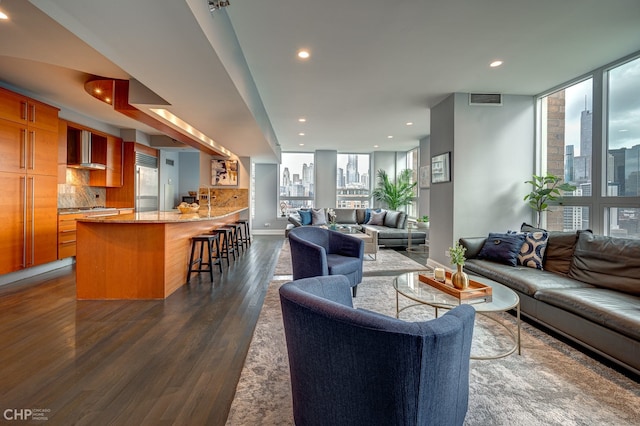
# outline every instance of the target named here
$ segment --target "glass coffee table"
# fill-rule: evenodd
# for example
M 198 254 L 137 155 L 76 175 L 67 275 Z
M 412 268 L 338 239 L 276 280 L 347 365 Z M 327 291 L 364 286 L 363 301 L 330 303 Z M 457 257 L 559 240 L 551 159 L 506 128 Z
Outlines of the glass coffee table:
M 474 307 L 477 313 L 491 320 L 503 328 L 511 338 L 514 345 L 504 352 L 493 355 L 476 356 L 472 355 L 470 359 L 482 360 L 503 358 L 517 351 L 521 355 L 521 342 L 520 303 L 518 295 L 512 290 L 503 285 L 483 277 L 473 276 L 472 279 L 492 287 L 492 297 L 490 301 L 479 299 L 461 300 L 423 282 L 419 278 L 419 274 L 429 274 L 429 272 L 421 271 L 402 274 L 394 279 L 393 284 L 396 294 L 396 317 L 399 318 L 401 313 L 407 309 L 417 306 L 430 306 L 435 308 L 435 316 L 438 317 L 439 309 L 451 309 L 462 303 L 470 304 Z M 496 312 L 506 312 L 512 309 L 516 309 L 516 332 L 503 323 L 488 314 Z M 400 308 L 400 295 L 415 302 Z

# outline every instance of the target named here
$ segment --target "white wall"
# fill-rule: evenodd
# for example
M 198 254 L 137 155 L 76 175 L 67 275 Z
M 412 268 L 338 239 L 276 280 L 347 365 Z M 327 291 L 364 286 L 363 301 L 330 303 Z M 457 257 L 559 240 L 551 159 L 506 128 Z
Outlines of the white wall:
M 419 196 L 418 201 L 418 216 L 430 215 L 430 188 L 421 188 L 419 183 L 418 186 L 418 191 Z M 420 140 L 419 151 L 419 167 L 430 166 L 431 161 L 430 150 L 430 136 L 426 136 L 426 137 Z
M 189 191 L 197 191 L 200 184 L 199 178 L 200 178 L 199 152 L 181 152 L 179 155 L 179 181 L 178 194 L 180 197 L 184 196 L 188 196 Z
M 530 178 L 534 165 L 534 99 L 530 96 L 503 95 L 503 106 L 469 106 L 467 93 L 457 93 L 449 97 L 432 109 L 431 156 L 451 151 L 451 183 L 432 184 L 430 192 L 431 225 L 430 234 L 430 261 L 449 266 L 445 251 L 462 236 L 483 236 L 491 232 L 505 232 L 509 230 L 518 230 L 522 222 L 531 219 L 530 211 L 523 200 L 528 188 L 524 182 Z
M 315 173 L 315 199 L 314 204 L 316 208 L 327 207 L 335 207 L 337 203 L 336 187 L 337 169 L 337 151 L 333 150 L 316 150 L 315 155 L 314 171 Z
M 257 233 L 266 233 L 277 232 L 283 234 L 287 223 L 286 219 L 281 219 L 277 216 L 279 211 L 278 202 L 279 187 L 278 184 L 278 164 L 257 164 L 255 166 L 255 199 L 253 200 L 255 207 L 255 216 L 252 221 L 252 230 Z
M 168 211 L 173 209 L 180 203 L 181 199 L 179 192 L 179 181 L 180 171 L 179 152 L 162 150 L 161 149 L 159 157 L 159 210 L 164 211 Z M 173 165 L 167 164 L 167 160 L 173 161 Z

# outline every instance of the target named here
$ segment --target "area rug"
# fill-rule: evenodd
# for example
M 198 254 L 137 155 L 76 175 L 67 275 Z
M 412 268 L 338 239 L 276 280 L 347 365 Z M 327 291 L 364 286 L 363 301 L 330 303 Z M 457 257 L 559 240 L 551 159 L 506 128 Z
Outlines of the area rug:
M 379 249 L 378 253 L 375 260 L 367 255 L 365 255 L 365 259 L 363 263 L 363 275 L 368 276 L 386 274 L 399 274 L 405 272 L 430 269 L 428 267 L 415 261 L 392 249 Z M 274 273 L 275 276 L 287 276 L 292 275 L 292 271 L 290 247 L 288 240 L 284 240 L 277 264 Z
M 570 346 L 559 341 L 530 325 L 522 323 L 522 355 L 514 354 L 502 359 L 485 361 L 471 360 L 469 409 L 465 421 L 465 425 L 617 425 L 637 425 L 640 418 L 640 384 L 611 369 Z M 293 425 L 287 354 L 277 288 L 285 281 L 275 281 L 270 284 L 226 425 Z M 391 276 L 380 277 L 366 277 L 360 285 L 355 302 L 356 306 L 395 316 L 396 303 Z M 492 345 L 501 340 L 488 338 L 492 329 L 484 327 L 482 317 L 478 316 L 472 351 L 496 349 Z M 405 319 L 430 318 L 433 314 L 426 310 L 410 308 Z M 513 317 L 502 313 L 501 319 L 508 325 L 515 326 Z

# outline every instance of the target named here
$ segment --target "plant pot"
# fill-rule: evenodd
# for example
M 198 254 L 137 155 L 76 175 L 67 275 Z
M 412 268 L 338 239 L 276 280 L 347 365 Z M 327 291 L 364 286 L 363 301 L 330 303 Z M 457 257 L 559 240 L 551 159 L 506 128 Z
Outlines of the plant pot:
M 463 290 L 469 287 L 469 279 L 467 274 L 463 270 L 463 265 L 457 265 L 457 271 L 452 274 L 451 279 L 452 284 L 456 289 Z
M 416 222 L 417 227 L 423 229 L 425 229 L 429 227 L 429 222 Z

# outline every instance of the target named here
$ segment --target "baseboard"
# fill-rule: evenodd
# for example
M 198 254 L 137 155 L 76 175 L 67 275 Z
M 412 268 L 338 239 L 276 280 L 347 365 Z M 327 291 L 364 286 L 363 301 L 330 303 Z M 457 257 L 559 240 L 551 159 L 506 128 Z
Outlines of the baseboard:
M 28 268 L 18 271 L 2 275 L 0 275 L 0 286 L 14 283 L 23 280 L 64 267 L 68 266 L 74 263 L 76 257 L 71 257 L 60 260 L 57 260 L 46 264 Z
M 251 233 L 254 235 L 281 235 L 284 237 L 285 233 L 285 229 L 252 229 Z

